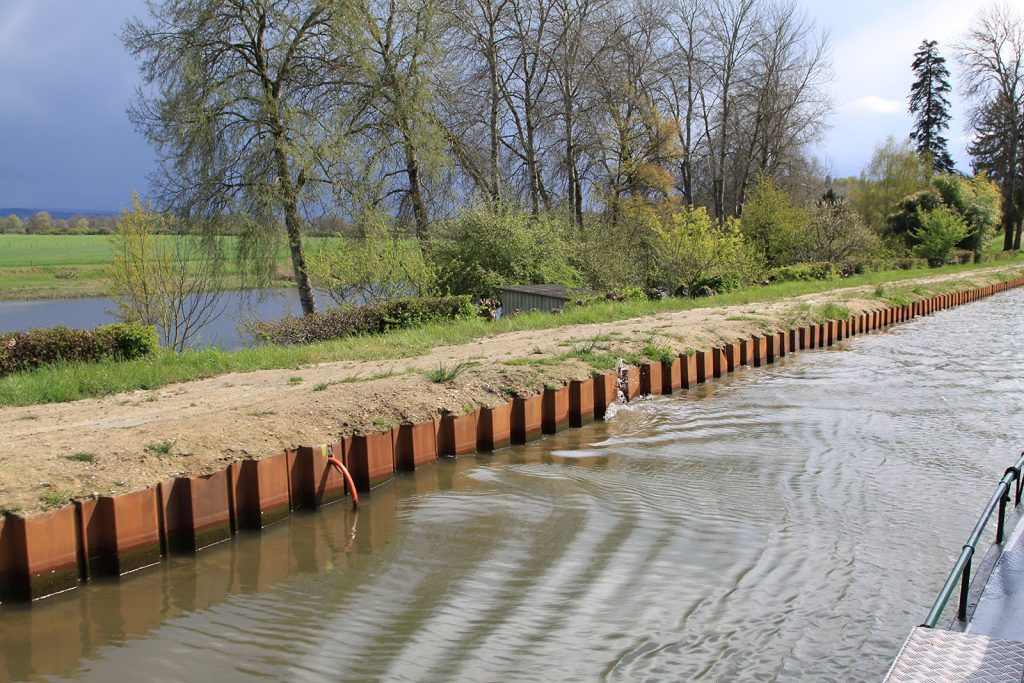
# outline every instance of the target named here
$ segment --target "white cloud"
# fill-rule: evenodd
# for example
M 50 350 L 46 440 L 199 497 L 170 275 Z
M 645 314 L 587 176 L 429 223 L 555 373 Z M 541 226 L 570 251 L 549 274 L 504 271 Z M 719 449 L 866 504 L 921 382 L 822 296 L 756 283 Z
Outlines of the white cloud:
M 906 105 L 903 101 L 889 99 L 873 95 L 869 95 L 860 98 L 852 102 L 850 106 L 880 113 L 889 114 L 903 112 Z

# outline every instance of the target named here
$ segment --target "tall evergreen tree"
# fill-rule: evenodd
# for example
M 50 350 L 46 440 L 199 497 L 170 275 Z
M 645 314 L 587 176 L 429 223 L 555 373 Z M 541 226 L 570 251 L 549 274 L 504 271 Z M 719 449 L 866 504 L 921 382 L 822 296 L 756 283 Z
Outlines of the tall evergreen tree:
M 909 110 L 915 117 L 914 128 L 909 137 L 915 143 L 918 153 L 929 157 L 935 173 L 952 173 L 955 166 L 947 149 L 947 141 L 941 132 L 947 129 L 950 121 L 948 92 L 952 89 L 949 83 L 949 72 L 945 65 L 945 58 L 940 55 L 937 49 L 937 41 L 924 40 L 917 51 L 912 66 L 917 79 L 911 87 Z

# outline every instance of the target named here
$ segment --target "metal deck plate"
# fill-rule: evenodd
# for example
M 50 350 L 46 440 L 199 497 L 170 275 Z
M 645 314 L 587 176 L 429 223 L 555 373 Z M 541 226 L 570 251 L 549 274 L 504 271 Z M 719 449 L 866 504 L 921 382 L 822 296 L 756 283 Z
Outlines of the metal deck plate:
M 1024 678 L 1024 642 L 1005 640 L 984 636 L 918 627 L 913 630 L 905 643 L 885 680 L 892 683 L 1020 683 Z

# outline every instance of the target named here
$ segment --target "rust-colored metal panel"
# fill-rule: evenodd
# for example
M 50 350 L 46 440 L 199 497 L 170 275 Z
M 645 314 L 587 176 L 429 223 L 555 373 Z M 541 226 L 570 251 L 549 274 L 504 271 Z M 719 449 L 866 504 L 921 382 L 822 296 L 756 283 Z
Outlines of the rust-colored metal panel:
M 344 463 L 346 446 L 351 440 L 343 439 L 329 444 L 313 451 L 313 468 L 316 482 L 314 499 L 316 505 L 320 506 L 329 504 L 345 498 L 348 492 L 343 475 L 328 462 L 327 457 L 333 457 Z
M 363 435 L 353 435 L 348 449 L 345 454 L 347 467 L 357 489 L 361 491 L 367 491 L 394 478 L 393 430 Z
M 691 353 L 681 357 L 684 372 L 683 376 L 684 388 L 689 388 L 698 384 L 697 373 L 697 362 L 696 353 Z
M 709 378 L 713 376 L 713 369 L 711 361 L 711 356 L 710 352 L 704 351 L 698 351 L 694 354 L 696 358 L 696 383 L 705 383 Z
M 444 415 L 441 419 L 438 437 L 439 455 L 454 456 L 467 454 L 475 452 L 477 447 L 477 426 L 481 410 L 477 409 L 470 412 L 459 415 L 450 414 Z
M 789 353 L 788 340 L 788 336 L 787 332 L 775 332 L 776 342 L 776 351 L 779 357 L 784 357 Z
M 417 468 L 436 460 L 438 456 L 437 440 L 440 423 L 440 419 L 434 419 L 430 421 L 418 424 L 401 424 L 398 429 L 394 430 L 395 448 L 394 457 L 396 470 L 407 471 L 413 471 Z
M 799 330 L 794 328 L 789 330 L 786 334 L 788 335 L 787 352 L 792 353 L 796 352 L 801 348 L 799 338 Z
M 112 534 L 99 543 L 103 557 L 102 565 L 107 572 L 121 575 L 159 562 L 161 557 L 160 548 L 161 533 L 159 519 L 160 502 L 157 487 L 114 496 L 100 496 L 97 502 L 96 514 L 104 517 L 108 520 L 104 527 Z
M 17 580 L 17 568 L 14 561 L 14 544 L 13 540 L 14 534 L 13 527 L 6 526 L 6 517 L 0 513 L 0 603 L 13 599 L 16 592 L 13 585 Z
M 749 367 L 752 366 L 753 351 L 752 347 L 752 343 L 750 339 L 744 339 L 739 342 L 740 354 L 740 365 Z
M 30 517 L 10 516 L 6 518 L 0 531 L 0 541 L 6 557 L 0 564 L 6 566 L 6 576 L 0 587 L 2 601 L 33 600 L 74 588 L 79 584 L 78 527 L 75 506 L 69 505 L 54 511 Z
M 286 449 L 285 454 L 287 465 L 290 491 L 289 492 L 291 509 L 314 507 L 312 503 L 314 484 L 313 474 L 309 452 L 309 447 L 300 447 L 296 449 Z
M 641 395 L 641 385 L 640 368 L 631 366 L 626 369 L 626 383 L 625 396 L 627 401 L 631 401 L 637 398 Z
M 656 361 L 640 366 L 640 395 L 661 395 L 663 387 L 662 367 L 660 362 Z
M 571 380 L 569 386 L 569 418 L 570 426 L 578 428 L 593 421 L 595 416 L 594 383 L 593 379 L 585 380 Z
M 193 550 L 197 551 L 204 548 L 229 539 L 231 534 L 230 523 L 230 506 L 227 470 L 223 470 L 209 475 L 188 478 L 191 508 L 191 520 L 193 535 Z
M 666 394 L 670 394 L 681 389 L 683 385 L 682 378 L 682 368 L 683 362 L 678 357 L 671 361 L 662 361 L 662 372 L 663 384 L 662 393 Z
M 481 408 L 478 426 L 477 449 L 483 452 L 491 452 L 508 446 L 511 441 L 510 427 L 511 409 L 510 403 L 498 406 Z
M 752 366 L 756 367 L 760 367 L 765 364 L 767 353 L 767 342 L 765 337 L 753 336 L 751 340 L 752 357 L 751 362 Z
M 767 364 L 774 363 L 778 355 L 777 344 L 778 346 L 778 337 L 774 334 L 770 334 L 763 337 L 765 344 L 765 354 L 764 359 Z
M 164 553 L 179 552 L 186 552 L 194 549 L 191 518 L 189 482 L 186 477 L 176 477 L 167 479 L 159 483 L 157 487 L 161 506 L 162 524 L 165 547 Z
M 741 357 L 741 346 L 740 342 L 729 343 L 725 348 L 726 354 L 726 368 L 728 372 L 733 372 L 742 366 Z
M 712 361 L 712 376 L 716 378 L 720 378 L 728 373 L 727 358 L 726 353 L 724 348 L 716 347 L 710 350 Z
M 608 372 L 594 377 L 594 413 L 596 419 L 603 419 L 607 412 L 608 407 L 618 398 L 618 380 L 616 372 Z
M 543 393 L 542 414 L 542 428 L 544 433 L 552 434 L 569 427 L 569 391 L 567 386 L 556 390 L 545 388 Z
M 538 394 L 527 398 L 518 397 L 513 400 L 511 413 L 510 434 L 511 443 L 522 444 L 539 438 L 542 433 L 542 396 Z
M 259 460 L 244 460 L 233 463 L 231 476 L 234 490 L 235 517 L 237 525 L 241 528 L 261 528 L 287 517 L 290 512 L 290 490 L 287 454 L 283 452 L 272 457 Z

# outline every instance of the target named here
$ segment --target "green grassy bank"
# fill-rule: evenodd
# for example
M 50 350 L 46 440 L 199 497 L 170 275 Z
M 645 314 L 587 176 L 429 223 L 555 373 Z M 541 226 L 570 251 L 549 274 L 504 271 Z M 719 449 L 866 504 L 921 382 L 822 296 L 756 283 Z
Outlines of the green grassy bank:
M 174 354 L 165 352 L 150 358 L 121 363 L 63 364 L 0 378 L 0 405 L 26 405 L 69 401 L 139 389 L 152 390 L 169 384 L 235 372 L 291 368 L 319 362 L 395 359 L 418 356 L 440 346 L 466 343 L 478 338 L 510 331 L 547 329 L 562 326 L 613 321 L 666 312 L 737 305 L 765 303 L 847 287 L 875 287 L 869 295 L 883 303 L 900 305 L 927 295 L 966 287 L 966 278 L 987 275 L 992 281 L 1006 280 L 1021 272 L 1022 258 L 997 264 L 949 266 L 937 269 L 869 273 L 840 280 L 782 283 L 751 288 L 706 298 L 647 301 L 603 302 L 555 315 L 541 313 L 525 314 L 489 323 L 481 318 L 398 331 L 374 337 L 357 337 L 304 346 L 264 346 L 227 352 L 211 349 Z M 902 280 L 943 275 L 963 275 L 925 286 Z M 794 305 L 794 315 L 814 315 Z M 837 294 L 835 304 L 842 304 L 843 295 Z

